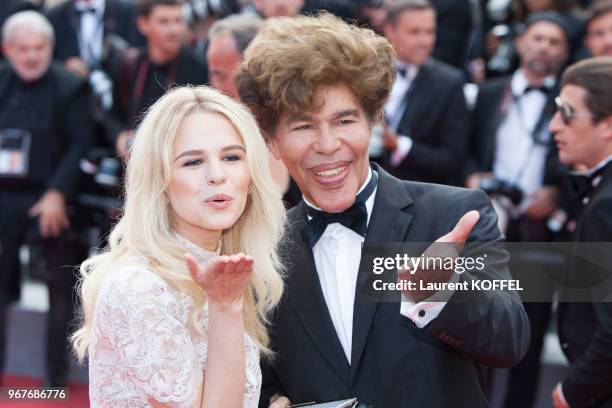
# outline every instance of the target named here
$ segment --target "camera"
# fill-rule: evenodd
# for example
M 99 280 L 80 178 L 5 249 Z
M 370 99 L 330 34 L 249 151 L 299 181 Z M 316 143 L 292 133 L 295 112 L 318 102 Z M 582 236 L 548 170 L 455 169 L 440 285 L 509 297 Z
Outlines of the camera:
M 495 178 L 483 178 L 480 183 L 479 188 L 484 191 L 488 194 L 491 195 L 495 194 L 504 196 L 509 198 L 514 205 L 518 205 L 522 200 L 524 195 L 522 190 L 516 185 L 501 179 Z
M 96 184 L 106 190 L 113 190 L 119 187 L 121 183 L 122 169 L 122 165 L 119 159 L 115 158 L 109 150 L 104 148 L 97 148 L 89 152 L 87 156 L 80 161 L 80 167 L 83 172 L 91 177 Z

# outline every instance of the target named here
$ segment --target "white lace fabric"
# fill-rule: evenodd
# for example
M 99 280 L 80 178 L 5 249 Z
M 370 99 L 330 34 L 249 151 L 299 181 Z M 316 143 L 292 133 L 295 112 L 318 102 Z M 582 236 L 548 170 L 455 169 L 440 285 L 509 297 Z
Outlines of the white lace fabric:
M 115 408 L 150 407 L 149 399 L 153 399 L 174 408 L 189 408 L 196 400 L 205 380 L 204 368 L 206 363 L 207 345 L 208 310 L 206 304 L 196 324 L 203 335 L 195 329 L 187 329 L 188 318 L 194 304 L 188 295 L 172 290 L 168 284 L 149 269 L 145 260 L 126 265 L 110 273 L 101 286 L 94 315 L 92 334 L 89 352 L 89 392 L 91 407 L 111 407 Z M 258 347 L 250 337 L 245 334 L 246 360 L 246 375 L 244 407 L 257 407 L 261 384 Z M 186 244 L 186 249 L 194 254 L 199 261 L 216 254 Z

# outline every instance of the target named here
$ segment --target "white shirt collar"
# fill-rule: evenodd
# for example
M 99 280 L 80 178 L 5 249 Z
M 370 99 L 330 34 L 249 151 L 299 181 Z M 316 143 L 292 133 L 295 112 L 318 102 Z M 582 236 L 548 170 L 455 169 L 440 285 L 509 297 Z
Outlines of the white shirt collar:
M 526 89 L 530 84 L 525 75 L 523 70 L 520 67 L 513 75 L 511 82 L 511 86 L 512 94 L 517 97 L 522 96 Z M 553 74 L 544 79 L 542 85 L 548 88 L 553 88 L 556 82 L 556 78 Z
M 75 2 L 75 9 L 78 11 L 82 11 L 89 8 L 94 8 L 96 11 L 96 15 L 103 15 L 105 8 L 105 0 L 93 0 L 88 3 L 82 2 L 84 1 L 79 1 Z
M 404 79 L 411 81 L 415 78 L 419 70 L 419 66 L 415 64 L 408 63 L 398 60 L 396 60 L 396 65 L 395 63 L 396 70 L 403 69 L 407 70 L 406 71 L 406 76 Z

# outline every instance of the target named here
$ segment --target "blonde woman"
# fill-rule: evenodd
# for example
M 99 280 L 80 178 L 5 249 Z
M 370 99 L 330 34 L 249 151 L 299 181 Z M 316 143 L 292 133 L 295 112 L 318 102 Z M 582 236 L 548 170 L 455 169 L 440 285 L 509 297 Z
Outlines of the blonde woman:
M 111 234 L 109 250 L 84 262 L 80 289 L 83 308 L 83 326 L 72 337 L 80 359 L 89 358 L 90 399 L 92 407 L 257 407 L 261 382 L 258 352 L 268 353 L 267 314 L 280 299 L 283 286 L 277 249 L 284 222 L 284 211 L 280 195 L 269 173 L 266 146 L 253 118 L 243 106 L 218 92 L 206 87 L 185 87 L 172 90 L 151 107 L 137 131 L 128 162 L 124 213 Z

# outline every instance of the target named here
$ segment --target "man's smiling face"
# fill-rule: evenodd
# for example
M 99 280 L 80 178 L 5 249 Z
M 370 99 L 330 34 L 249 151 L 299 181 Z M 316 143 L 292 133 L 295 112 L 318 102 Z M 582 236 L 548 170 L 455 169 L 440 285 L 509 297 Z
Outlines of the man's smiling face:
M 283 161 L 306 199 L 323 210 L 330 212 L 340 212 L 352 206 L 358 191 L 367 178 L 369 162 L 368 157 L 368 148 L 370 137 L 370 124 L 360 103 L 347 85 L 339 83 L 322 86 L 316 90 L 314 99 L 321 102 L 321 109 L 296 114 L 284 113 L 279 120 L 271 145 L 272 154 Z

